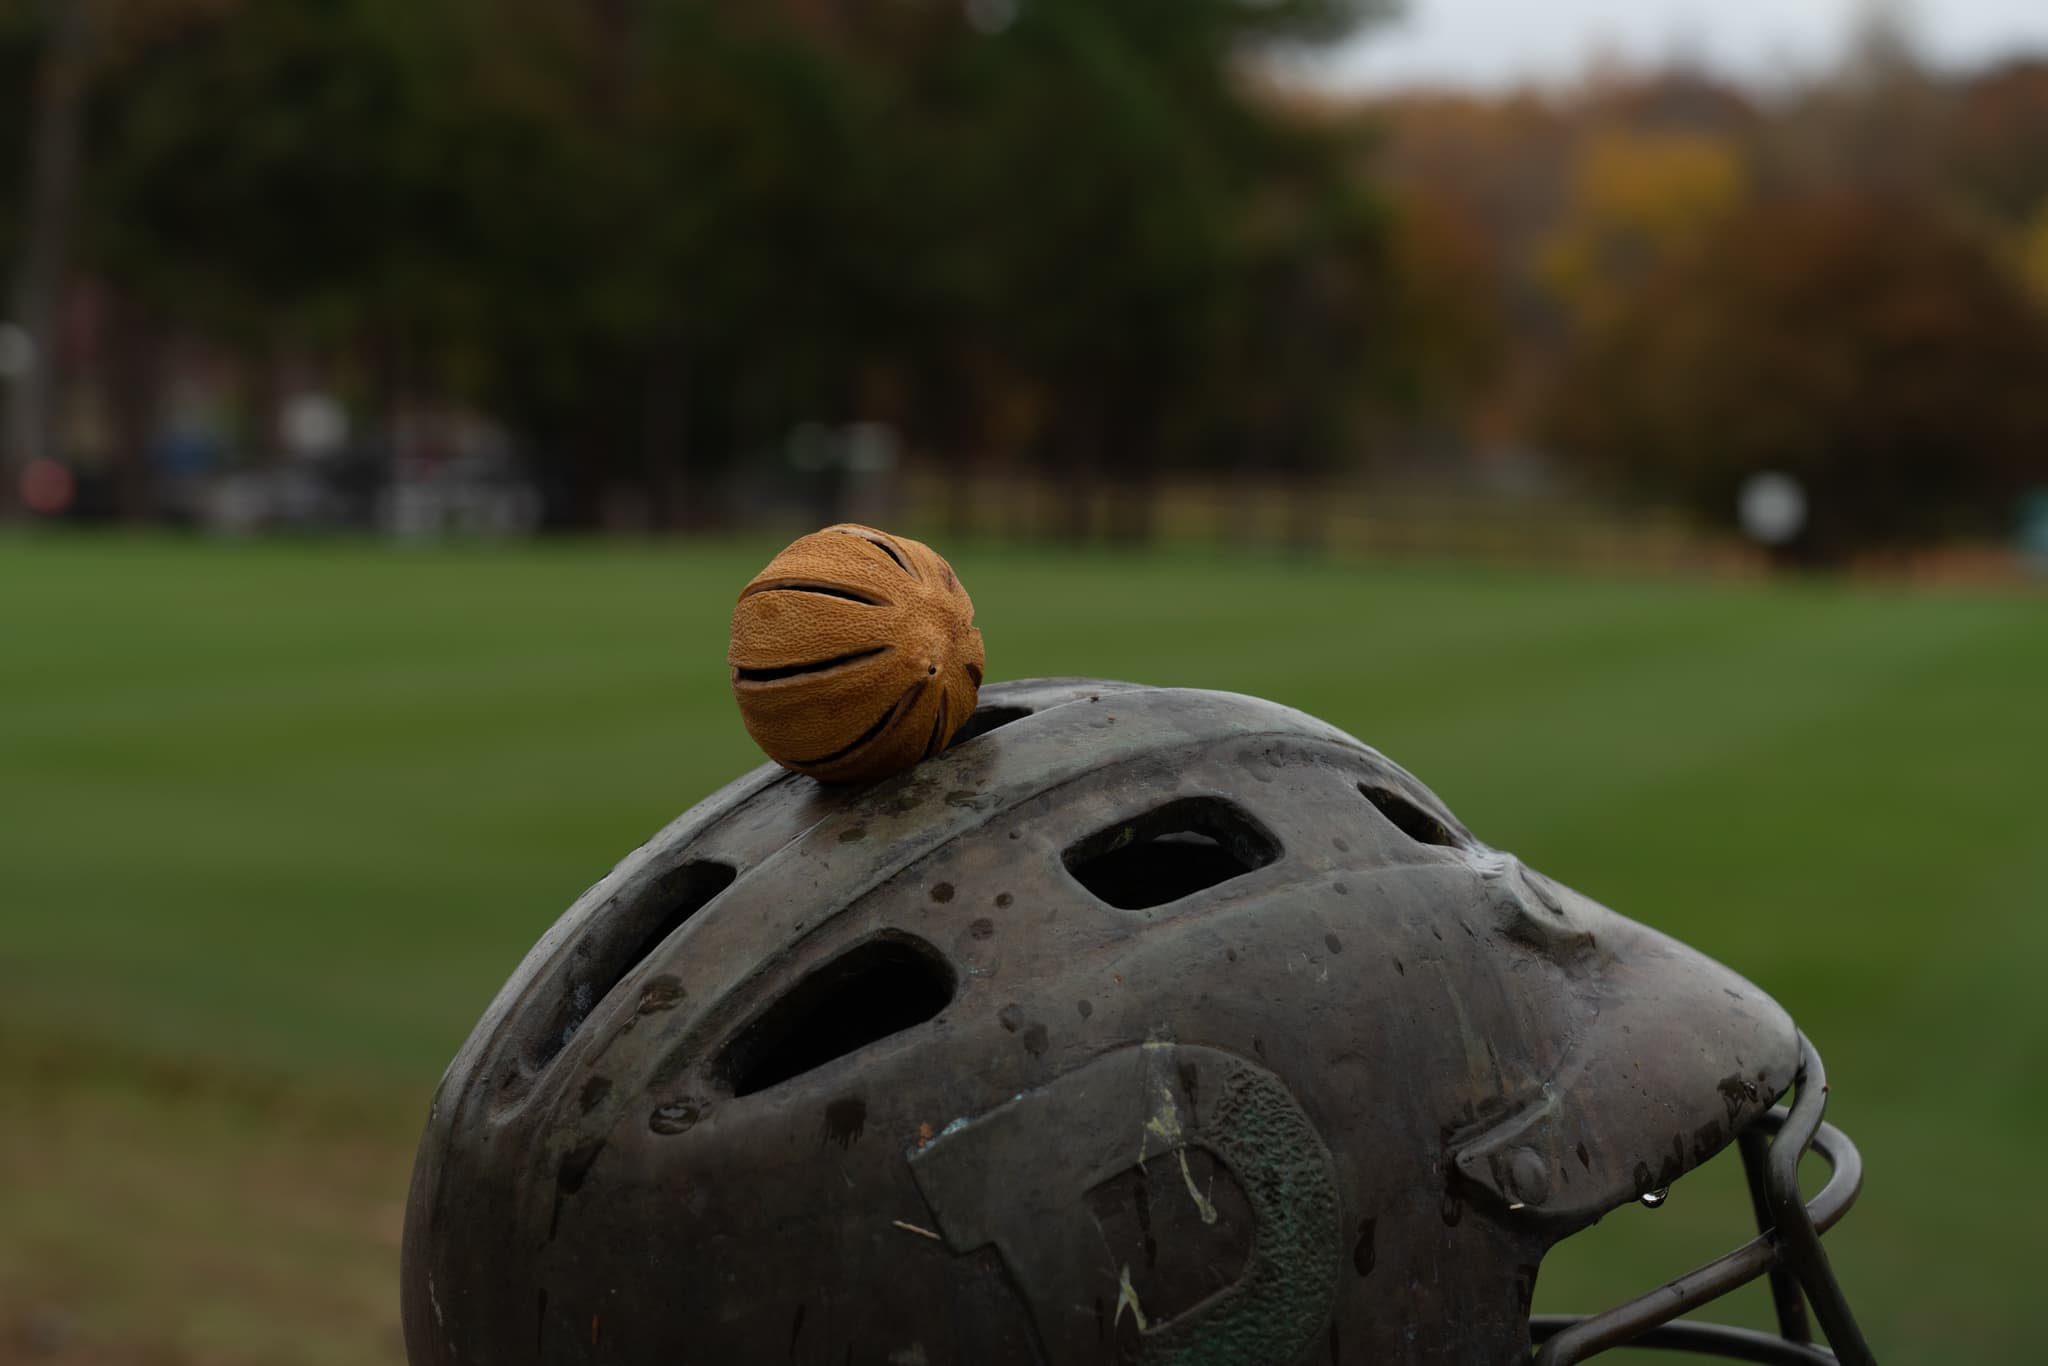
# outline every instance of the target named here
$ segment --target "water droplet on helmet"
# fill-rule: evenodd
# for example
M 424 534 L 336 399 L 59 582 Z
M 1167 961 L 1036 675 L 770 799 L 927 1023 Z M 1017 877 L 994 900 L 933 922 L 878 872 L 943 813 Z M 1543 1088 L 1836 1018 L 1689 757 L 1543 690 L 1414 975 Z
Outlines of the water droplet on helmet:
M 1658 1188 L 1641 1194 L 1640 1201 L 1645 1208 L 1656 1209 L 1665 1204 L 1669 1195 L 1669 1188 Z

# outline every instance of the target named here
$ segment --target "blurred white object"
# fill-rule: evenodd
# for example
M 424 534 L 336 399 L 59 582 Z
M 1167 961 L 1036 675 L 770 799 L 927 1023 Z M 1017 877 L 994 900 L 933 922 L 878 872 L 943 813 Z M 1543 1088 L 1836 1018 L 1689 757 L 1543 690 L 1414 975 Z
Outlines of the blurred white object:
M 202 518 L 209 530 L 227 535 L 247 535 L 262 529 L 273 521 L 279 501 L 274 494 L 270 480 L 259 471 L 234 474 L 218 480 L 207 489 L 203 499 Z
M 294 395 L 284 403 L 279 419 L 280 435 L 285 450 L 294 457 L 302 459 L 322 459 L 339 452 L 347 445 L 349 425 L 346 409 L 331 396 L 316 392 L 305 392 Z
M 0 381 L 12 381 L 26 376 L 35 366 L 35 348 L 33 340 L 26 329 L 15 323 L 0 321 Z
M 1019 0 L 965 0 L 964 9 L 967 20 L 972 27 L 982 34 L 992 36 L 1003 32 L 1016 20 Z
M 1745 534 L 1760 544 L 1773 547 L 1784 546 L 1796 539 L 1805 527 L 1808 514 L 1807 498 L 1802 485 L 1790 475 L 1774 471 L 1765 471 L 1750 476 L 1741 487 L 1738 500 L 1738 522 Z
M 2048 575 L 2048 485 L 2030 492 L 2022 501 L 2020 511 L 2020 551 L 2036 574 Z
M 844 446 L 844 463 L 849 470 L 858 474 L 879 474 L 894 469 L 899 459 L 900 441 L 894 428 L 887 423 L 859 422 L 845 426 L 841 435 Z

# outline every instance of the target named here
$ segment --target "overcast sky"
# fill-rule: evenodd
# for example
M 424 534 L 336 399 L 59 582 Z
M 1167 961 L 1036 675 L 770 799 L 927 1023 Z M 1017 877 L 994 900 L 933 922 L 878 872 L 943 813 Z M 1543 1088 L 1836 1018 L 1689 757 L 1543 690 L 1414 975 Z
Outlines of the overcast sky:
M 1372 30 L 1316 68 L 1317 77 L 1348 88 L 1383 89 L 1424 82 L 1497 87 L 1527 80 L 1560 81 L 1582 73 L 1593 56 L 1602 52 L 1651 63 L 1680 52 L 1703 56 L 1712 68 L 1737 75 L 1763 78 L 1823 64 L 1839 52 L 1856 15 L 1870 0 L 1408 0 L 1406 17 Z M 2048 0 L 1922 0 L 1907 10 L 1928 51 L 1942 64 L 1968 63 L 2022 51 L 2048 56 Z

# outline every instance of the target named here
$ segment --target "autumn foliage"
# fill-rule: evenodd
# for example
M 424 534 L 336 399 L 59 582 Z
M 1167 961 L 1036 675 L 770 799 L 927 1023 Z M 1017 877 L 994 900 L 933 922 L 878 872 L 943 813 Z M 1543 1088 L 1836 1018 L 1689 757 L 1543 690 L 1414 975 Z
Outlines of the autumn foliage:
M 1706 526 L 1733 529 L 1740 483 L 1765 469 L 1790 473 L 1806 487 L 1811 515 L 1793 555 L 1820 562 L 1911 543 L 2009 537 L 2023 492 L 2048 484 L 2048 62 L 2023 60 L 1957 75 L 1927 68 L 1903 35 L 1880 24 L 1860 36 L 1839 69 L 1768 100 L 1692 71 L 1608 75 L 1574 90 L 1497 96 L 1407 95 L 1380 107 L 1390 132 L 1382 166 L 1399 194 L 1427 196 L 1491 266 L 1493 343 L 1503 361 L 1465 399 L 1469 433 L 1503 460 L 1536 460 L 1547 473 L 1626 500 L 1684 504 Z
M 1740 214 L 1694 252 L 1659 272 L 1584 339 L 1553 398 L 1547 429 L 1557 443 L 1631 486 L 1679 495 L 1713 518 L 1727 518 L 1741 478 L 1764 469 L 1790 473 L 1808 488 L 1813 508 L 1802 550 L 1812 558 L 1835 558 L 1857 547 L 2001 530 L 1989 521 L 2040 471 L 2048 443 L 2048 325 L 1997 259 L 1974 237 L 1917 201 L 1860 193 L 1832 193 L 1765 203 Z

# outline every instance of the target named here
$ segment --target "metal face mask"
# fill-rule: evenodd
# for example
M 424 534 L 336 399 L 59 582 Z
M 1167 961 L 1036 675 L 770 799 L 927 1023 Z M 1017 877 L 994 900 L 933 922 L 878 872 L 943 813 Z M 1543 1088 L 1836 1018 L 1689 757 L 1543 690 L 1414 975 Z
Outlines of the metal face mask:
M 1822 1121 L 1821 1062 L 1778 1004 L 1726 968 L 1479 843 L 1420 782 L 1367 746 L 1298 712 L 1244 696 L 1056 679 L 993 687 L 953 748 L 880 785 L 838 790 L 764 766 L 686 813 L 587 892 L 530 952 L 447 1071 L 421 1144 L 405 1225 L 403 1310 L 411 1366 L 541 1363 L 1211 1364 L 1575 1362 L 1630 1341 L 1759 1362 L 1871 1361 L 1818 1241 L 1854 1198 L 1861 1172 L 1853 1146 Z M 1657 1193 L 1733 1144 L 1749 1167 L 1759 1238 L 1631 1304 L 1586 1320 L 1529 1319 L 1532 1290 L 1546 1251 L 1615 1208 Z M 1698 1325 L 1679 1317 L 1766 1274 L 1780 1311 L 1778 1336 Z M 1803 1205 L 1795 1168 L 1809 1145 L 1834 1168 L 1825 1190 Z M 1811 1342 L 1808 1302 L 1839 1356 Z

